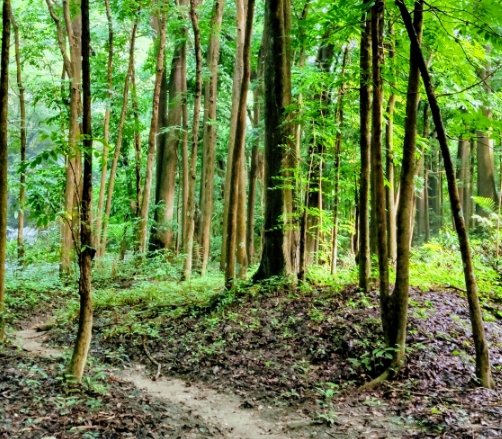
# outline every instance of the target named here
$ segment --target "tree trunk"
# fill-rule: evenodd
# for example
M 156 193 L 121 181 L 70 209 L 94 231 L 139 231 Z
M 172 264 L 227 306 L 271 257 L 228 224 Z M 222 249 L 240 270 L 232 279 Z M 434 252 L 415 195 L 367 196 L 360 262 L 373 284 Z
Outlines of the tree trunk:
M 479 303 L 477 287 L 468 235 L 466 229 L 456 182 L 454 166 L 449 151 L 445 129 L 443 123 L 440 108 L 433 87 L 431 78 L 414 29 L 411 17 L 402 0 L 396 0 L 405 24 L 412 47 L 417 56 L 417 60 L 431 109 L 443 158 L 450 199 L 451 209 L 453 215 L 455 226 L 458 236 L 463 265 L 474 343 L 476 354 L 476 374 L 482 386 L 488 388 L 493 388 L 494 384 L 491 373 L 488 344 L 485 335 L 481 308 Z
M 214 185 L 215 171 L 215 152 L 217 131 L 216 120 L 217 102 L 218 68 L 220 53 L 220 40 L 221 28 L 224 6 L 224 0 L 214 0 L 214 4 L 211 21 L 211 33 L 207 57 L 207 62 L 210 74 L 205 86 L 204 101 L 204 111 L 203 158 L 203 171 L 201 181 L 201 211 L 200 240 L 202 257 L 201 266 L 201 275 L 205 276 L 209 259 L 211 235 L 211 226 L 213 211 Z
M 292 274 L 291 246 L 285 226 L 288 221 L 287 210 L 288 189 L 284 189 L 281 184 L 284 176 L 284 165 L 290 155 L 292 131 L 286 112 L 291 100 L 291 70 L 289 40 L 290 22 L 290 0 L 275 0 L 266 2 L 264 31 L 266 35 L 264 72 L 265 118 L 265 174 L 264 178 L 265 196 L 263 244 L 261 259 L 258 270 L 254 276 L 255 281 L 266 279 L 271 277 Z
M 371 23 L 368 10 L 369 0 L 364 0 L 364 10 L 362 18 L 362 27 L 360 57 L 360 149 L 361 161 L 359 203 L 358 263 L 359 267 L 359 286 L 363 291 L 367 292 L 369 288 L 369 281 L 371 268 L 370 249 L 369 212 L 371 147 L 370 149 L 371 139 L 370 110 L 371 105 L 370 88 L 370 69 L 371 57 L 370 53 L 371 39 Z
M 391 66 L 393 79 L 391 81 L 391 93 L 388 100 L 386 112 L 387 116 L 387 120 L 385 138 L 386 160 L 386 180 L 387 178 L 386 193 L 387 221 L 388 245 L 388 253 L 391 261 L 396 261 L 397 255 L 396 232 L 396 216 L 395 197 L 394 182 L 395 178 L 394 165 L 393 137 L 394 131 L 394 114 L 396 97 L 394 93 L 395 82 L 394 78 L 395 72 L 394 62 L 395 52 L 395 40 L 392 23 L 389 21 L 389 37 L 390 39 L 388 53 L 388 59 Z
M 416 47 L 410 46 L 410 61 L 406 107 L 405 132 L 404 136 L 400 183 L 400 191 L 397 215 L 397 246 L 396 279 L 394 291 L 391 298 L 392 302 L 391 309 L 394 315 L 389 315 L 389 347 L 397 347 L 393 361 L 393 369 L 399 369 L 405 360 L 405 352 L 408 309 L 409 287 L 409 268 L 410 246 L 412 233 L 411 226 L 413 219 L 414 181 L 417 166 L 416 159 L 417 118 L 419 97 L 420 73 L 418 68 Z M 415 3 L 413 26 L 419 42 L 421 41 L 422 28 L 423 5 L 421 0 Z
M 380 289 L 380 299 L 382 318 L 382 324 L 385 336 L 389 339 L 389 322 L 388 318 L 390 314 L 388 301 L 389 297 L 389 279 L 388 258 L 386 201 L 382 157 L 382 116 L 383 84 L 382 80 L 383 48 L 384 0 L 378 0 L 371 10 L 372 52 L 373 99 L 372 104 L 372 127 L 371 148 L 372 170 L 374 178 L 375 212 Z
M 190 162 L 190 175 L 188 197 L 186 221 L 187 227 L 186 241 L 184 242 L 186 255 L 183 278 L 187 280 L 191 279 L 193 260 L 194 234 L 195 228 L 195 197 L 196 183 L 197 157 L 199 138 L 199 125 L 201 101 L 202 89 L 202 51 L 200 39 L 199 20 L 196 9 L 196 0 L 190 0 L 190 15 L 194 36 L 194 46 L 196 66 L 195 91 L 195 95 L 192 128 L 192 148 Z
M 471 141 L 460 138 L 458 142 L 457 161 L 457 176 L 459 191 L 459 195 L 461 202 L 466 225 L 467 230 L 469 225 L 469 220 L 472 214 L 471 205 Z
M 229 144 L 225 177 L 223 228 L 220 269 L 225 271 L 227 262 L 230 258 L 227 254 L 228 245 L 227 240 L 230 235 L 228 231 L 229 211 L 230 205 L 229 203 L 232 169 L 230 169 L 233 162 L 233 150 L 235 143 L 238 109 L 243 78 L 243 69 L 245 28 L 247 6 L 248 0 L 236 0 L 236 6 L 237 35 L 236 46 L 236 56 L 234 66 L 232 94 L 232 104 L 229 139 Z M 239 171 L 243 168 L 239 163 Z M 235 252 L 231 254 L 233 258 Z M 236 178 L 236 182 L 240 181 Z
M 110 136 L 110 126 L 113 92 L 113 67 L 114 45 L 114 38 L 113 23 L 110 6 L 110 0 L 104 0 L 108 27 L 108 47 L 107 70 L 107 101 L 103 124 L 103 145 L 101 163 L 101 174 L 99 196 L 98 201 L 95 234 L 95 248 L 98 249 L 98 257 L 102 248 L 101 243 L 102 224 L 105 196 L 107 171 L 108 165 L 109 144 Z M 129 74 L 126 79 L 126 83 L 129 79 Z
M 79 261 L 80 275 L 79 284 L 80 306 L 78 331 L 73 353 L 69 366 L 69 372 L 77 382 L 81 382 L 87 360 L 91 339 L 93 317 L 91 283 L 91 265 L 94 254 L 92 238 L 92 145 L 91 95 L 90 56 L 89 0 L 81 0 L 82 34 L 81 32 L 83 95 L 83 121 L 82 125 L 84 162 L 82 198 L 80 216 L 80 242 Z
M 0 71 L 0 344 L 5 340 L 5 276 L 6 254 L 7 218 L 8 190 L 7 182 L 8 168 L 8 102 L 9 80 L 8 70 L 9 66 L 10 33 L 11 27 L 11 7 L 10 0 L 4 0 L 3 4 L 2 19 L 2 42 L 1 46 Z
M 335 274 L 338 258 L 338 222 L 340 198 L 339 190 L 340 176 L 340 160 L 342 140 L 342 132 L 344 121 L 344 107 L 343 109 L 345 92 L 345 72 L 348 59 L 348 46 L 346 46 L 343 52 L 343 58 L 340 76 L 342 83 L 339 88 L 337 100 L 337 110 L 336 114 L 337 130 L 335 141 L 335 161 L 334 165 L 335 171 L 333 215 L 332 243 L 331 266 L 331 274 Z
M 20 141 L 20 161 L 19 196 L 17 248 L 17 253 L 18 263 L 23 265 L 25 252 L 24 243 L 24 214 L 26 194 L 26 170 L 25 172 L 26 160 L 27 132 L 26 121 L 26 113 L 25 90 L 22 78 L 22 65 L 20 49 L 19 29 L 16 22 L 13 13 L 11 19 L 11 23 L 14 34 L 14 42 L 16 66 L 16 75 L 19 98 L 19 107 L 20 127 L 19 131 Z
M 226 252 L 227 258 L 225 272 L 225 284 L 227 288 L 232 288 L 235 275 L 235 254 L 238 238 L 239 205 L 241 201 L 239 194 L 240 191 L 245 191 L 242 178 L 243 171 L 242 167 L 245 145 L 247 107 L 247 103 L 250 74 L 250 60 L 251 42 L 254 13 L 255 0 L 248 0 L 246 10 L 246 17 L 244 27 L 244 38 L 242 52 L 242 59 L 241 63 L 242 69 L 241 88 L 239 94 L 239 100 L 237 109 L 235 133 L 231 166 L 227 168 L 230 172 L 230 186 L 226 188 L 229 192 L 228 201 L 228 210 Z
M 146 172 L 140 214 L 139 241 L 139 249 L 140 253 L 146 253 L 148 216 L 152 183 L 156 141 L 156 137 L 158 129 L 159 103 L 160 99 L 160 91 L 164 67 L 164 57 L 166 42 L 166 22 L 165 11 L 161 10 L 159 14 L 158 19 L 158 50 L 156 58 L 156 66 L 155 83 L 152 101 L 152 111 L 147 154 Z M 161 0 L 159 6 L 163 7 L 167 6 L 165 1 Z
M 174 235 L 173 226 L 176 176 L 178 157 L 178 151 L 184 132 L 181 128 L 183 121 L 183 115 L 184 85 L 186 81 L 186 46 L 187 30 L 184 25 L 179 33 L 172 61 L 169 81 L 167 81 L 167 71 L 161 82 L 161 105 L 159 110 L 158 137 L 156 165 L 156 177 L 154 218 L 149 246 L 151 250 L 167 249 L 172 248 Z M 184 7 L 188 5 L 188 0 L 180 0 L 179 6 Z M 182 233 L 186 235 L 186 224 Z M 164 106 L 167 100 L 167 108 Z

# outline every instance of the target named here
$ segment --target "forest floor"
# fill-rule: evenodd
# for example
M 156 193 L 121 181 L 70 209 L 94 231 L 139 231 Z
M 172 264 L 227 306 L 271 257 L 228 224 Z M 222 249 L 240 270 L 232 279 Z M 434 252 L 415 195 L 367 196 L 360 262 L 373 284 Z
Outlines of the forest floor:
M 404 438 L 411 437 L 496 438 L 502 435 L 502 322 L 487 311 L 487 335 L 489 339 L 496 391 L 478 388 L 474 380 L 473 351 L 466 299 L 456 290 L 422 292 L 414 288 L 411 293 L 407 364 L 396 379 L 371 392 L 358 393 L 356 388 L 381 372 L 390 352 L 382 346 L 377 294 L 363 295 L 351 286 L 336 293 L 332 288 L 269 286 L 243 288 L 233 293 L 218 291 L 202 300 L 160 306 L 150 297 L 136 294 L 132 283 L 119 281 L 113 289 L 113 300 L 98 298 L 90 371 L 81 389 L 66 385 L 62 377 L 64 361 L 57 357 L 57 350 L 70 347 L 75 333 L 75 314 L 71 309 L 61 312 L 63 301 L 55 301 L 52 312 L 46 305 L 40 308 L 38 320 L 18 326 L 17 337 L 22 339 L 25 351 L 9 348 L 0 353 L 0 366 L 5 372 L 0 379 L 0 394 L 5 402 L 0 405 L 0 437 L 17 438 L 47 437 L 228 438 Z M 491 303 L 486 306 L 499 315 L 500 305 Z M 38 333 L 29 328 L 34 325 L 43 331 Z

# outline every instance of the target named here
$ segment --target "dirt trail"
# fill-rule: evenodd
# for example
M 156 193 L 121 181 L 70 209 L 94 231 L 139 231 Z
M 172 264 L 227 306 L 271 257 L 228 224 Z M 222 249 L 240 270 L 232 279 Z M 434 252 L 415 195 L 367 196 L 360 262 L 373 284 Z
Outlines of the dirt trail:
M 224 438 L 241 439 L 286 439 L 292 437 L 282 432 L 292 423 L 306 421 L 299 417 L 282 419 L 276 422 L 272 422 L 263 418 L 259 410 L 252 408 L 245 408 L 245 402 L 237 396 L 229 393 L 221 393 L 197 383 L 190 383 L 176 378 L 161 378 L 155 381 L 147 376 L 144 366 L 138 365 L 125 370 L 117 371 L 116 374 L 123 380 L 133 384 L 139 389 L 156 398 L 186 407 L 187 411 L 199 416 L 218 430 Z M 23 350 L 44 358 L 59 358 L 63 356 L 62 351 L 45 346 L 44 342 L 47 338 L 46 333 L 40 331 L 41 325 L 14 332 L 14 343 Z

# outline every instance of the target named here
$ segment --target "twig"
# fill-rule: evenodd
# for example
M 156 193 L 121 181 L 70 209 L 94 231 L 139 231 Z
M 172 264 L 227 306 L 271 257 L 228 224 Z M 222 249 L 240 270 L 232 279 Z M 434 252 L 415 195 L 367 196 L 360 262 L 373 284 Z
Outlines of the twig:
M 161 372 L 161 363 L 155 360 L 149 351 L 146 345 L 146 341 L 144 339 L 143 341 L 143 346 L 145 353 L 150 361 L 155 365 L 157 366 L 157 372 L 153 380 L 155 381 L 158 380 L 159 377 Z

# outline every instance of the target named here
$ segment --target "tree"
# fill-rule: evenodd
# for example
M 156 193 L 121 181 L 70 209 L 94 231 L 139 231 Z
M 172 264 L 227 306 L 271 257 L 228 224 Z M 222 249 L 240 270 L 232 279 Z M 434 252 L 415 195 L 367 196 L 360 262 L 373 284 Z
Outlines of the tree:
M 482 386 L 491 389 L 494 385 L 491 373 L 488 344 L 486 340 L 483 324 L 482 313 L 478 297 L 478 292 L 469 242 L 456 182 L 453 163 L 450 156 L 445 129 L 430 75 L 409 13 L 402 0 L 395 0 L 401 13 L 413 50 L 416 55 L 418 64 L 429 102 L 443 158 L 452 213 L 459 242 L 463 265 L 474 343 L 476 354 L 476 374 Z
M 293 274 L 293 266 L 291 244 L 286 228 L 290 220 L 287 215 L 292 206 L 287 206 L 287 201 L 289 188 L 283 187 L 284 179 L 284 169 L 287 163 L 291 139 L 292 129 L 288 119 L 287 108 L 291 101 L 291 67 L 289 41 L 290 17 L 290 0 L 271 0 L 265 4 L 265 24 L 264 31 L 266 35 L 264 50 L 264 88 L 265 132 L 264 177 L 265 195 L 263 245 L 259 268 L 253 277 L 256 282 L 270 277 Z
M 90 43 L 89 4 L 89 0 L 81 0 L 82 31 L 81 36 L 82 59 L 83 117 L 82 127 L 83 141 L 83 154 L 84 158 L 83 177 L 82 200 L 80 212 L 80 238 L 79 265 L 80 270 L 79 287 L 80 305 L 78 331 L 74 349 L 68 370 L 77 382 L 81 382 L 86 364 L 92 334 L 93 312 L 91 285 L 91 265 L 95 252 L 93 248 L 92 231 L 92 173 L 93 151 L 91 101 Z
M 155 76 L 155 85 L 153 93 L 152 106 L 152 112 L 148 144 L 146 171 L 143 193 L 140 212 L 139 240 L 139 252 L 146 253 L 148 217 L 153 174 L 156 140 L 158 125 L 160 96 L 162 79 L 164 72 L 164 59 L 166 40 L 166 18 L 165 13 L 166 4 L 164 0 L 159 0 L 154 4 L 157 9 L 155 18 L 158 22 L 158 39 Z
M 0 61 L 0 344 L 5 338 L 5 275 L 6 253 L 7 215 L 8 189 L 7 184 L 8 162 L 8 101 L 9 79 L 8 73 L 11 23 L 11 7 L 10 0 L 4 0 L 2 11 L 2 39 Z

